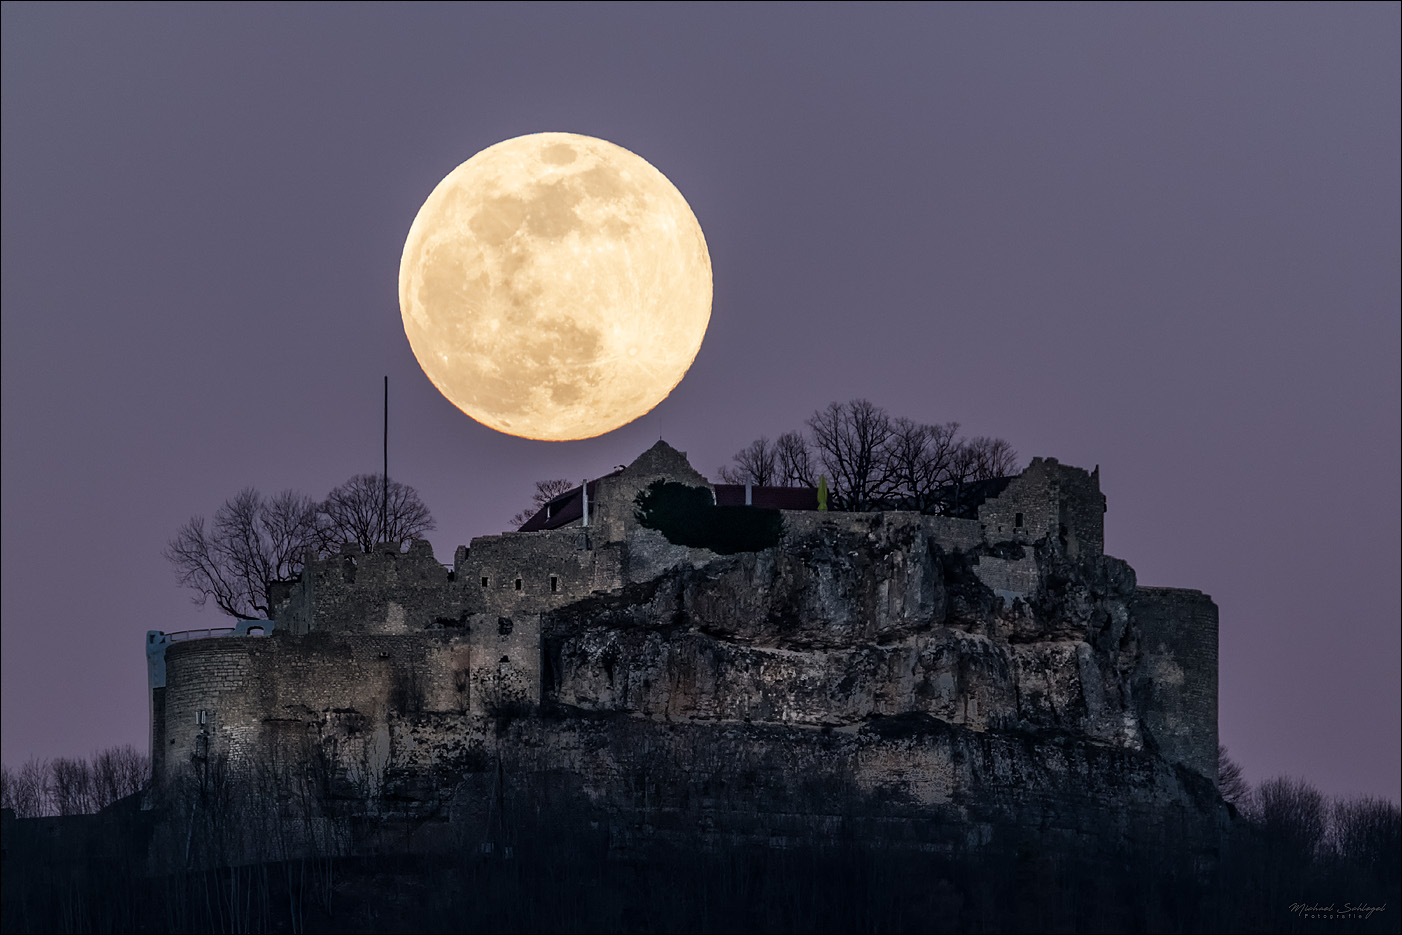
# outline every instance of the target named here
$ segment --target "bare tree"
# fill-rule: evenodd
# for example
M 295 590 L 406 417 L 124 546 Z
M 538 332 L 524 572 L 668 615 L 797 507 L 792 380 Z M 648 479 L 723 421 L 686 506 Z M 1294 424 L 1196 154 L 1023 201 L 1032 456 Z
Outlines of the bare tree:
M 722 482 L 730 484 L 752 483 L 758 486 L 774 486 L 778 470 L 778 449 L 765 436 L 761 436 L 735 455 L 733 459 L 735 467 L 722 467 L 719 472 Z
M 0 768 L 0 804 L 15 811 L 18 817 L 27 818 L 55 815 L 65 816 L 94 813 L 123 798 L 143 790 L 149 778 L 149 756 L 126 744 L 96 753 L 89 759 L 81 758 L 31 759 L 18 769 Z
M 817 487 L 817 474 L 813 466 L 810 446 L 801 432 L 790 431 L 780 436 L 775 444 L 777 484 L 783 486 Z
M 207 528 L 204 516 L 193 516 L 165 546 L 164 557 L 174 568 L 181 584 L 196 592 L 193 601 L 201 606 L 210 600 L 230 617 L 257 618 L 268 614 L 268 586 L 294 577 L 301 569 L 301 559 L 309 546 L 317 540 L 317 515 L 311 499 L 289 490 L 265 500 L 254 488 L 244 488 L 216 510 L 214 528 Z
M 887 473 L 892 491 L 912 509 L 922 512 L 937 512 L 941 504 L 940 490 L 949 484 L 951 469 L 960 447 L 957 437 L 959 425 L 954 422 L 933 425 L 917 423 L 904 417 L 892 419 L 892 433 L 887 446 Z
M 162 554 L 173 566 L 181 583 L 195 591 L 194 603 L 201 606 L 211 599 L 222 612 L 238 618 L 257 618 L 269 614 L 269 585 L 294 577 L 300 570 L 306 549 L 320 541 L 316 509 L 311 499 L 288 489 L 266 501 L 254 488 L 246 488 L 215 511 L 212 530 L 201 516 L 192 517 L 170 541 Z
M 889 490 L 887 449 L 893 430 L 890 416 L 885 410 L 864 399 L 856 399 L 846 403 L 832 403 L 812 415 L 808 422 L 819 463 L 830 480 L 830 497 L 838 509 L 857 511 L 871 509 Z
M 52 805 L 57 814 L 61 816 L 87 814 L 95 811 L 91 772 L 87 760 L 61 758 L 53 759 L 50 764 L 50 785 Z
M 212 525 L 202 516 L 192 517 L 167 544 L 163 554 L 175 570 L 179 582 L 196 593 L 192 600 L 200 607 L 212 600 L 221 612 L 233 617 L 253 620 L 271 615 L 270 586 L 296 578 L 309 550 L 324 554 L 354 543 L 367 550 L 384 541 L 402 544 L 435 527 L 415 488 L 391 480 L 387 486 L 387 516 L 383 515 L 386 502 L 380 475 L 363 474 L 337 487 L 319 504 L 303 494 L 288 489 L 266 500 L 258 491 L 248 487 L 222 505 L 214 514 Z
M 15 771 L 6 770 L 8 775 L 5 785 L 6 800 L 4 805 L 13 809 L 18 818 L 40 817 L 49 813 L 48 761 L 31 758 Z
M 121 799 L 141 791 L 149 781 L 150 771 L 150 756 L 128 745 L 105 749 L 93 756 L 92 774 L 95 804 L 99 810 Z
M 1016 471 L 1017 461 L 1016 453 L 1005 440 L 983 436 L 979 436 L 962 442 L 959 447 L 960 476 L 966 480 L 983 480 L 1006 476 Z
M 327 552 L 336 551 L 351 543 L 368 552 L 381 543 L 404 544 L 435 528 L 431 515 L 413 487 L 389 479 L 387 486 L 383 474 L 359 474 L 332 490 L 318 508 L 318 523 L 321 549 Z
M 1385 861 L 1397 862 L 1402 842 L 1402 813 L 1397 804 L 1380 798 L 1366 796 L 1335 800 L 1330 811 L 1329 846 L 1339 857 L 1365 864 L 1379 864 Z
M 1273 844 L 1301 857 L 1312 858 L 1324 843 L 1328 817 L 1324 796 L 1307 781 L 1278 776 L 1261 784 L 1254 793 L 1250 815 L 1261 827 Z
M 572 482 L 566 479 L 536 480 L 530 506 L 514 515 L 510 521 L 511 525 L 519 527 L 527 522 L 544 506 L 556 497 L 566 492 L 575 486 Z
M 1245 809 L 1251 795 L 1251 790 L 1240 765 L 1230 758 L 1226 746 L 1219 743 L 1218 752 L 1218 785 L 1219 793 L 1224 800 L 1240 809 Z
M 833 508 L 842 510 L 909 509 L 927 513 L 958 513 L 968 507 L 967 485 L 1018 472 L 1018 454 L 1006 440 L 988 437 L 959 438 L 959 423 L 930 424 L 893 416 L 865 399 L 831 404 L 806 421 L 811 435 L 789 431 L 772 443 L 762 436 L 736 454 L 731 464 L 720 469 L 721 482 L 741 483 L 747 480 L 786 486 L 816 486 L 821 472 L 829 482 Z

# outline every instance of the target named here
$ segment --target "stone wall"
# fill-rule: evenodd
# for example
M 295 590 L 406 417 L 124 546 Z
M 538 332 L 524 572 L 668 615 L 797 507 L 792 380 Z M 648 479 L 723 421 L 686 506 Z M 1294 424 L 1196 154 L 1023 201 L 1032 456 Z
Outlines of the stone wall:
M 1103 501 L 1097 475 L 1039 458 L 980 507 L 977 520 L 906 513 L 785 512 L 779 547 L 727 556 L 675 545 L 635 521 L 636 495 L 657 480 L 709 487 L 682 455 L 661 441 L 628 467 L 591 483 L 590 525 L 478 538 L 457 550 L 451 572 L 437 562 L 428 543 L 367 553 L 354 550 L 311 563 L 278 611 L 276 636 L 263 639 L 228 637 L 169 645 L 158 655 L 168 678 L 152 696 L 153 760 L 157 770 L 224 753 L 238 762 L 311 744 L 347 762 L 428 768 L 485 737 L 486 724 L 532 714 L 542 702 L 556 713 L 698 725 L 864 731 L 881 718 L 914 718 L 952 730 L 1012 732 L 1043 742 L 1058 736 L 1132 752 L 1145 746 L 1212 779 L 1216 760 L 1216 608 L 1200 592 L 1136 588 L 1131 568 L 1103 554 Z
M 457 565 L 462 582 L 465 607 L 472 613 L 510 614 L 543 611 L 587 596 L 600 587 L 590 533 L 580 527 L 566 527 L 561 529 L 474 538 L 462 562 Z
M 540 613 L 519 610 L 473 615 L 468 620 L 472 664 L 470 669 L 471 711 L 478 714 L 515 713 L 534 708 L 540 701 L 541 671 L 541 638 Z
M 596 480 L 590 504 L 589 528 L 597 542 L 629 542 L 639 529 L 635 516 L 637 495 L 658 480 L 711 489 L 710 481 L 691 467 L 684 454 L 660 440 L 621 471 Z
M 324 630 L 346 633 L 402 634 L 462 621 L 464 583 L 435 559 L 431 545 L 425 540 L 415 540 L 405 553 L 396 544 L 365 553 L 353 545 L 326 559 L 310 559 L 305 566 L 299 584 L 292 588 L 288 599 L 275 610 L 278 628 L 295 635 Z
M 1099 488 L 1098 470 L 1091 472 L 1061 464 L 1054 458 L 1035 458 L 1018 477 L 1011 480 L 1000 494 L 985 501 L 979 508 L 978 516 L 988 543 L 1012 542 L 1028 544 L 1047 536 L 1064 537 L 1069 555 L 1076 556 L 1083 550 L 1089 555 L 1102 554 L 1104 547 L 1103 522 L 1105 499 Z
M 308 748 L 334 751 L 338 759 L 376 769 L 390 760 L 394 719 L 411 716 L 466 713 L 472 703 L 470 685 L 471 651 L 466 633 L 440 630 L 401 635 L 314 632 L 303 636 L 280 635 L 269 638 L 229 637 L 174 643 L 166 651 L 167 685 L 164 694 L 164 744 L 160 756 L 168 772 L 198 759 L 225 756 L 236 766 L 252 766 L 277 755 L 303 756 Z
M 1139 587 L 1131 604 L 1131 614 L 1140 634 L 1140 663 L 1135 673 L 1134 689 L 1141 698 L 1145 729 L 1166 759 L 1186 765 L 1215 783 L 1217 778 L 1218 609 L 1209 597 L 1198 590 Z

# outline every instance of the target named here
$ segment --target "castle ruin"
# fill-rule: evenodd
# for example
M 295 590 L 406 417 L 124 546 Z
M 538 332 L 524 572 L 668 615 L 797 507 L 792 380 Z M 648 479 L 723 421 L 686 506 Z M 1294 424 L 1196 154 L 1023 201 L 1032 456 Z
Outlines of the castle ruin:
M 906 512 L 849 513 L 780 508 L 782 532 L 775 546 L 727 555 L 675 543 L 639 521 L 638 498 L 660 480 L 734 499 L 693 469 L 682 454 L 660 441 L 628 466 L 558 497 L 520 531 L 476 538 L 445 567 L 426 542 L 310 559 L 268 621 L 246 621 L 213 639 L 149 632 L 152 769 L 158 784 L 190 765 L 218 759 L 234 767 L 317 749 L 340 768 L 380 777 L 454 775 L 486 751 L 517 769 L 569 773 L 583 801 L 619 804 L 619 778 L 637 766 L 635 746 L 678 768 L 687 803 L 702 802 L 741 773 L 778 797 L 799 777 L 825 771 L 856 789 L 898 799 L 913 809 L 953 809 L 966 824 L 992 808 L 1042 821 L 1089 822 L 1079 811 L 1047 805 L 1073 794 L 1120 798 L 1143 810 L 1215 795 L 1217 752 L 1217 609 L 1200 591 L 1139 587 L 1128 564 L 1105 555 L 1099 474 L 1040 458 L 992 490 L 970 519 Z

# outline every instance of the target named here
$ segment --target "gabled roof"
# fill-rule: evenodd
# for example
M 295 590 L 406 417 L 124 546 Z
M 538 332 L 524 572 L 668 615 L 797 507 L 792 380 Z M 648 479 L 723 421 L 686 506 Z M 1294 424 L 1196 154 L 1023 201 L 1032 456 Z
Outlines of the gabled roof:
M 528 532 L 559 528 L 581 519 L 583 515 L 583 499 L 579 485 L 555 497 L 544 505 L 525 523 L 519 527 L 519 532 Z M 599 479 L 588 481 L 588 494 L 592 501 L 596 494 L 596 485 Z M 621 469 L 604 476 L 611 477 L 621 473 Z

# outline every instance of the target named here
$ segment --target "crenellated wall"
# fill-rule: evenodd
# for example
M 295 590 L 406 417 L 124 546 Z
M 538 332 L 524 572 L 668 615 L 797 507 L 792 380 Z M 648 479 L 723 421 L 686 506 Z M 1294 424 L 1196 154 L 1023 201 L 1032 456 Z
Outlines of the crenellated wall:
M 299 582 L 291 588 L 288 599 L 275 610 L 279 629 L 297 636 L 316 631 L 403 634 L 461 621 L 464 583 L 437 561 L 427 540 L 415 540 L 406 553 L 396 545 L 365 552 L 352 545 L 325 559 L 308 559 Z

